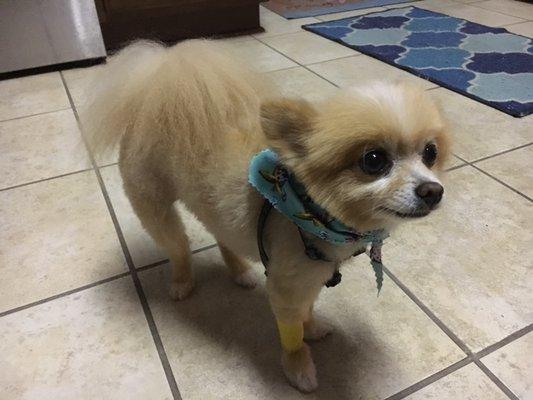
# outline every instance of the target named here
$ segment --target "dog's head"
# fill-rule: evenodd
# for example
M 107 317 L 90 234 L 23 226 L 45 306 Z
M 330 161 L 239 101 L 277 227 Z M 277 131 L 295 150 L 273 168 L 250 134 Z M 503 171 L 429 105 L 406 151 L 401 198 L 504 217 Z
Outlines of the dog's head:
M 438 108 L 426 92 L 419 88 L 404 84 L 377 83 L 364 88 L 347 90 L 321 104 L 313 105 L 305 101 L 286 99 L 264 103 L 261 109 L 261 121 L 268 143 L 281 157 L 284 164 L 292 170 L 314 200 L 340 221 L 357 229 L 364 230 L 389 227 L 400 219 L 425 216 L 438 206 L 444 190 L 439 177 L 449 153 L 449 143 L 445 125 Z

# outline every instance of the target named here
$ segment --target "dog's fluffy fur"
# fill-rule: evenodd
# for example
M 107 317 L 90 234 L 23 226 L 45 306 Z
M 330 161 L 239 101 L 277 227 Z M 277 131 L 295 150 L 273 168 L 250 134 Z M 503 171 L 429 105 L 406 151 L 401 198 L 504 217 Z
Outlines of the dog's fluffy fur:
M 226 54 L 218 43 L 194 39 L 169 48 L 150 42 L 137 42 L 110 59 L 96 83 L 95 100 L 82 122 L 93 150 L 98 151 L 120 144 L 119 166 L 127 196 L 146 230 L 168 254 L 173 265 L 171 294 L 178 299 L 186 297 L 193 288 L 189 246 L 182 222 L 173 205 L 178 199 L 188 207 L 217 239 L 223 258 L 237 283 L 250 287 L 255 284 L 247 259 L 259 261 L 256 237 L 257 218 L 264 200 L 247 182 L 249 162 L 256 153 L 268 147 L 274 149 L 305 186 L 313 199 L 341 221 L 360 230 L 390 228 L 401 219 L 394 212 L 405 217 L 417 215 L 422 205 L 414 190 L 423 181 L 437 182 L 448 152 L 446 129 L 437 107 L 424 91 L 408 85 L 379 83 L 363 88 L 346 90 L 318 105 L 299 100 L 282 98 L 259 76 L 243 67 L 242 62 Z M 305 254 L 296 226 L 275 212 L 266 224 L 265 241 L 270 260 L 267 288 L 274 315 L 286 324 L 305 323 L 306 338 L 319 338 L 328 332 L 311 317 L 313 304 L 325 282 L 331 277 L 337 264 L 310 260 Z M 288 379 L 301 390 L 310 391 L 317 387 L 314 365 L 308 348 L 305 344 L 299 352 L 283 354 L 283 366 Z M 374 148 L 384 149 L 394 163 L 389 173 L 379 176 L 369 175 L 361 169 L 360 160 L 367 151 Z M 316 245 L 340 263 L 354 253 L 354 245 L 336 246 L 317 241 Z M 434 167 L 424 165 L 421 154 L 429 142 L 436 144 L 438 156 Z

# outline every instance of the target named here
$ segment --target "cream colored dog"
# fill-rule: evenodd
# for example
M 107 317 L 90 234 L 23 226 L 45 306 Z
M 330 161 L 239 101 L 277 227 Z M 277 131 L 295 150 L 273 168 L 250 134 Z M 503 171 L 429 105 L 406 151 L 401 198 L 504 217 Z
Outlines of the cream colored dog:
M 91 145 L 96 152 L 120 144 L 120 168 L 125 190 L 144 227 L 169 256 L 173 266 L 171 296 L 181 300 L 191 293 L 194 283 L 191 267 L 191 255 L 183 224 L 173 205 L 178 200 L 184 203 L 217 239 L 221 253 L 236 283 L 251 288 L 256 285 L 247 260 L 259 261 L 256 234 L 258 217 L 264 200 L 247 182 L 250 159 L 263 149 L 271 148 L 279 154 L 285 166 L 298 178 L 314 201 L 343 223 L 360 231 L 391 228 L 402 219 L 427 215 L 441 199 L 442 191 L 438 176 L 448 154 L 446 129 L 438 109 L 426 93 L 417 88 L 401 84 L 379 84 L 342 91 L 318 105 L 299 100 L 281 98 L 265 83 L 265 78 L 244 68 L 241 61 L 228 56 L 217 42 L 193 40 L 168 48 L 149 42 L 133 44 L 111 59 L 99 78 L 95 101 L 83 122 Z M 312 318 L 313 304 L 323 286 L 341 262 L 350 257 L 361 244 L 332 245 L 317 239 L 315 245 L 332 258 L 334 262 L 314 261 L 306 257 L 297 227 L 290 221 L 274 211 L 269 219 L 265 232 L 265 246 L 270 258 L 267 286 L 270 303 L 279 326 L 283 350 L 282 365 L 288 380 L 302 391 L 313 391 L 317 386 L 315 369 L 309 348 L 302 339 L 319 339 L 328 333 L 328 329 Z

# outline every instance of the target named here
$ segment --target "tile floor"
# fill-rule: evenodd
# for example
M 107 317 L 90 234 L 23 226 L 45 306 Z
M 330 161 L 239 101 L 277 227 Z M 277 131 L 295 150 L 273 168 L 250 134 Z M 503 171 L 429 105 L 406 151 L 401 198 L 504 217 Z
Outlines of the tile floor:
M 454 158 L 449 167 L 446 207 L 432 217 L 402 227 L 384 248 L 387 272 L 384 289 L 376 299 L 372 274 L 364 259 L 355 259 L 346 266 L 342 286 L 323 292 L 316 311 L 335 326 L 335 334 L 313 346 L 320 383 L 319 391 L 306 397 L 287 385 L 279 367 L 277 337 L 262 283 L 254 292 L 237 289 L 226 277 L 213 237 L 184 209 L 199 283 L 193 297 L 178 304 L 167 297 L 168 261 L 142 229 L 122 190 L 114 153 L 96 161 L 84 150 L 76 113 L 85 100 L 87 84 L 97 67 L 52 73 L 0 82 L 0 344 L 0 399 L 6 399 L 322 399 L 533 399 L 533 199 L 533 115 L 519 120 L 300 29 L 300 24 L 319 21 L 313 17 L 291 22 L 261 8 L 265 33 L 226 41 L 243 60 L 267 74 L 290 95 L 318 100 L 342 87 L 376 79 L 404 79 L 422 82 L 442 103 L 452 123 L 455 139 Z M 533 32 L 533 5 L 511 0 L 422 0 L 415 5 L 531 36 Z M 327 20 L 364 13 L 360 11 L 317 17 Z

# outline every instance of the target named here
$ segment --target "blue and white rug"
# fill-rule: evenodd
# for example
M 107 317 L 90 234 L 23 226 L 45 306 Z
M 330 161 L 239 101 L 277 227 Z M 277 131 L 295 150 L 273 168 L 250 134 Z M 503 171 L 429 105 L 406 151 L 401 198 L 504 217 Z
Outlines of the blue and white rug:
M 510 33 L 502 28 L 492 28 L 442 14 L 414 7 L 406 7 L 333 21 L 305 25 L 303 28 L 352 48 L 438 84 L 479 101 L 516 117 L 525 116 L 533 112 L 533 39 Z

